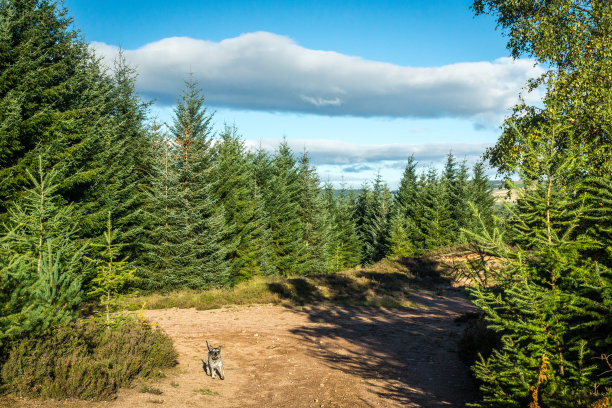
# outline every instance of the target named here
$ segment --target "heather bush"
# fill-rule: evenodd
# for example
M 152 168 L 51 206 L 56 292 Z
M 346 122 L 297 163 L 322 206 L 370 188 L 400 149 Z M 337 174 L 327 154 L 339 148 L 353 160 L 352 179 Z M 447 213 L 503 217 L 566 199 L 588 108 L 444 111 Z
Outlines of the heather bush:
M 162 369 L 176 365 L 177 354 L 170 339 L 159 330 L 152 328 L 144 322 L 132 318 L 128 318 L 118 322 L 112 330 L 107 330 L 97 322 L 90 320 L 81 320 L 73 324 L 53 328 L 46 336 L 25 339 L 12 347 L 1 372 L 5 390 L 22 396 L 48 398 L 64 398 L 71 397 L 90 400 L 112 399 L 120 386 L 129 386 L 135 378 L 152 378 L 162 375 Z

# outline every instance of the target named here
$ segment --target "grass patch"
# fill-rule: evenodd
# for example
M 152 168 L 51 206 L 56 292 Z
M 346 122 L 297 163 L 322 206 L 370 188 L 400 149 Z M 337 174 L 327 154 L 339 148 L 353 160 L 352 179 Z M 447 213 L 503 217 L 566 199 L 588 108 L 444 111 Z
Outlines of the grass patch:
M 80 320 L 73 324 L 54 328 L 42 337 L 24 339 L 12 347 L 2 368 L 1 375 L 7 391 L 23 396 L 41 398 L 103 400 L 112 399 L 120 386 L 128 386 L 137 378 L 145 379 L 158 378 L 163 375 L 162 369 L 174 366 L 178 356 L 172 345 L 172 341 L 159 330 L 154 329 L 137 319 L 129 318 L 120 321 L 112 330 L 108 330 L 93 320 Z
M 212 395 L 218 395 L 218 393 L 206 388 L 202 388 L 194 390 L 194 392 L 207 396 Z
M 393 308 L 400 307 L 412 307 L 419 306 L 409 299 L 411 292 L 417 288 L 430 288 L 447 282 L 447 278 L 440 275 L 440 263 L 435 260 L 418 258 L 402 258 L 393 260 L 387 259 L 369 267 L 357 268 L 334 274 L 324 275 L 277 277 L 256 277 L 246 282 L 242 282 L 231 288 L 217 288 L 204 291 L 182 290 L 161 294 L 157 293 L 122 298 L 120 309 L 135 311 L 143 307 L 148 309 L 185 308 L 195 308 L 199 310 L 214 309 L 234 305 L 267 304 L 283 304 L 300 305 L 324 302 L 349 305 Z
M 188 290 L 175 291 L 163 294 L 157 293 L 141 296 L 125 297 L 121 299 L 120 308 L 132 311 L 138 310 L 144 305 L 148 309 L 187 308 L 195 308 L 199 310 L 215 309 L 230 305 L 267 304 L 278 304 L 283 300 L 276 294 L 269 290 L 268 285 L 283 278 L 277 277 L 256 277 L 248 281 L 242 282 L 231 288 L 215 288 L 204 291 Z
M 163 393 L 160 389 L 153 387 L 151 387 L 147 385 L 143 385 L 140 389 L 140 393 L 147 393 L 155 395 L 160 395 Z

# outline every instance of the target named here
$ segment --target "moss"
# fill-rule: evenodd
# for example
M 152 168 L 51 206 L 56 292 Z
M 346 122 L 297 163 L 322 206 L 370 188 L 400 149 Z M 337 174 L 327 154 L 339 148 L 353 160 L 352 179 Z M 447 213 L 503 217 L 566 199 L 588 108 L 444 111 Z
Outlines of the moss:
M 105 400 L 113 398 L 118 387 L 129 386 L 135 378 L 151 378 L 159 376 L 164 368 L 170 367 L 176 364 L 177 354 L 172 345 L 171 340 L 161 332 L 136 319 L 127 319 L 120 322 L 110 331 L 93 321 L 81 320 L 74 324 L 54 328 L 45 337 L 24 339 L 11 349 L 1 372 L 6 390 L 23 396 L 49 398 L 66 398 L 70 397 L 91 400 Z

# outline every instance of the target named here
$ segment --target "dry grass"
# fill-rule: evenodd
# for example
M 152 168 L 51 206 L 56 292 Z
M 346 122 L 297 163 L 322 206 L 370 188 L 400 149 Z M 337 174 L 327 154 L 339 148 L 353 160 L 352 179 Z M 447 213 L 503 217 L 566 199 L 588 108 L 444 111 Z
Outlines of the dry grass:
M 188 290 L 175 291 L 163 294 L 157 293 L 141 296 L 124 297 L 119 307 L 133 311 L 143 308 L 151 309 L 182 308 L 195 308 L 199 310 L 214 309 L 229 305 L 270 304 L 277 304 L 281 302 L 280 297 L 269 290 L 269 285 L 280 280 L 282 278 L 268 277 L 256 277 L 248 281 L 242 282 L 231 288 L 215 288 L 204 291 Z
M 162 294 L 153 294 L 123 298 L 120 308 L 134 311 L 139 309 L 194 308 L 201 310 L 213 309 L 234 305 L 267 304 L 285 304 L 300 305 L 326 302 L 340 304 L 391 308 L 396 307 L 410 307 L 416 305 L 408 299 L 414 289 L 434 289 L 440 286 L 449 286 L 452 278 L 446 265 L 447 257 L 442 257 L 436 253 L 429 257 L 415 258 L 386 259 L 372 266 L 348 270 L 337 274 L 306 276 L 272 277 L 259 277 L 240 283 L 232 288 L 219 288 L 203 291 L 183 290 Z

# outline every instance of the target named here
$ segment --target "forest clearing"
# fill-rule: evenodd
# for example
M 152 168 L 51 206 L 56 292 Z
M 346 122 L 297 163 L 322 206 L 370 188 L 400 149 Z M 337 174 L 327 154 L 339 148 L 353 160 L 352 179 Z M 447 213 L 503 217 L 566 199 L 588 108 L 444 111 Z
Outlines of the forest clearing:
M 346 272 L 345 279 L 321 287 L 336 293 L 336 301 L 320 301 L 315 286 L 302 285 L 291 295 L 276 286 L 275 304 L 230 306 L 206 310 L 172 308 L 134 312 L 160 328 L 171 338 L 178 353 L 178 365 L 166 372 L 166 377 L 120 390 L 115 400 L 101 402 L 28 400 L 13 396 L 0 399 L 0 406 L 47 407 L 195 407 L 205 405 L 225 407 L 458 407 L 476 398 L 476 389 L 466 364 L 458 357 L 457 346 L 466 324 L 454 321 L 460 316 L 475 309 L 465 296 L 464 289 L 453 283 L 449 277 L 440 277 L 440 264 L 432 260 L 425 264 L 406 259 L 402 262 L 386 261 L 368 268 Z M 206 355 L 206 340 L 215 345 L 222 344 L 226 378 L 223 382 L 205 375 L 201 361 Z M 362 306 L 351 304 L 384 302 L 385 298 L 403 298 L 407 307 Z M 354 282 L 361 282 L 361 290 L 354 286 Z

